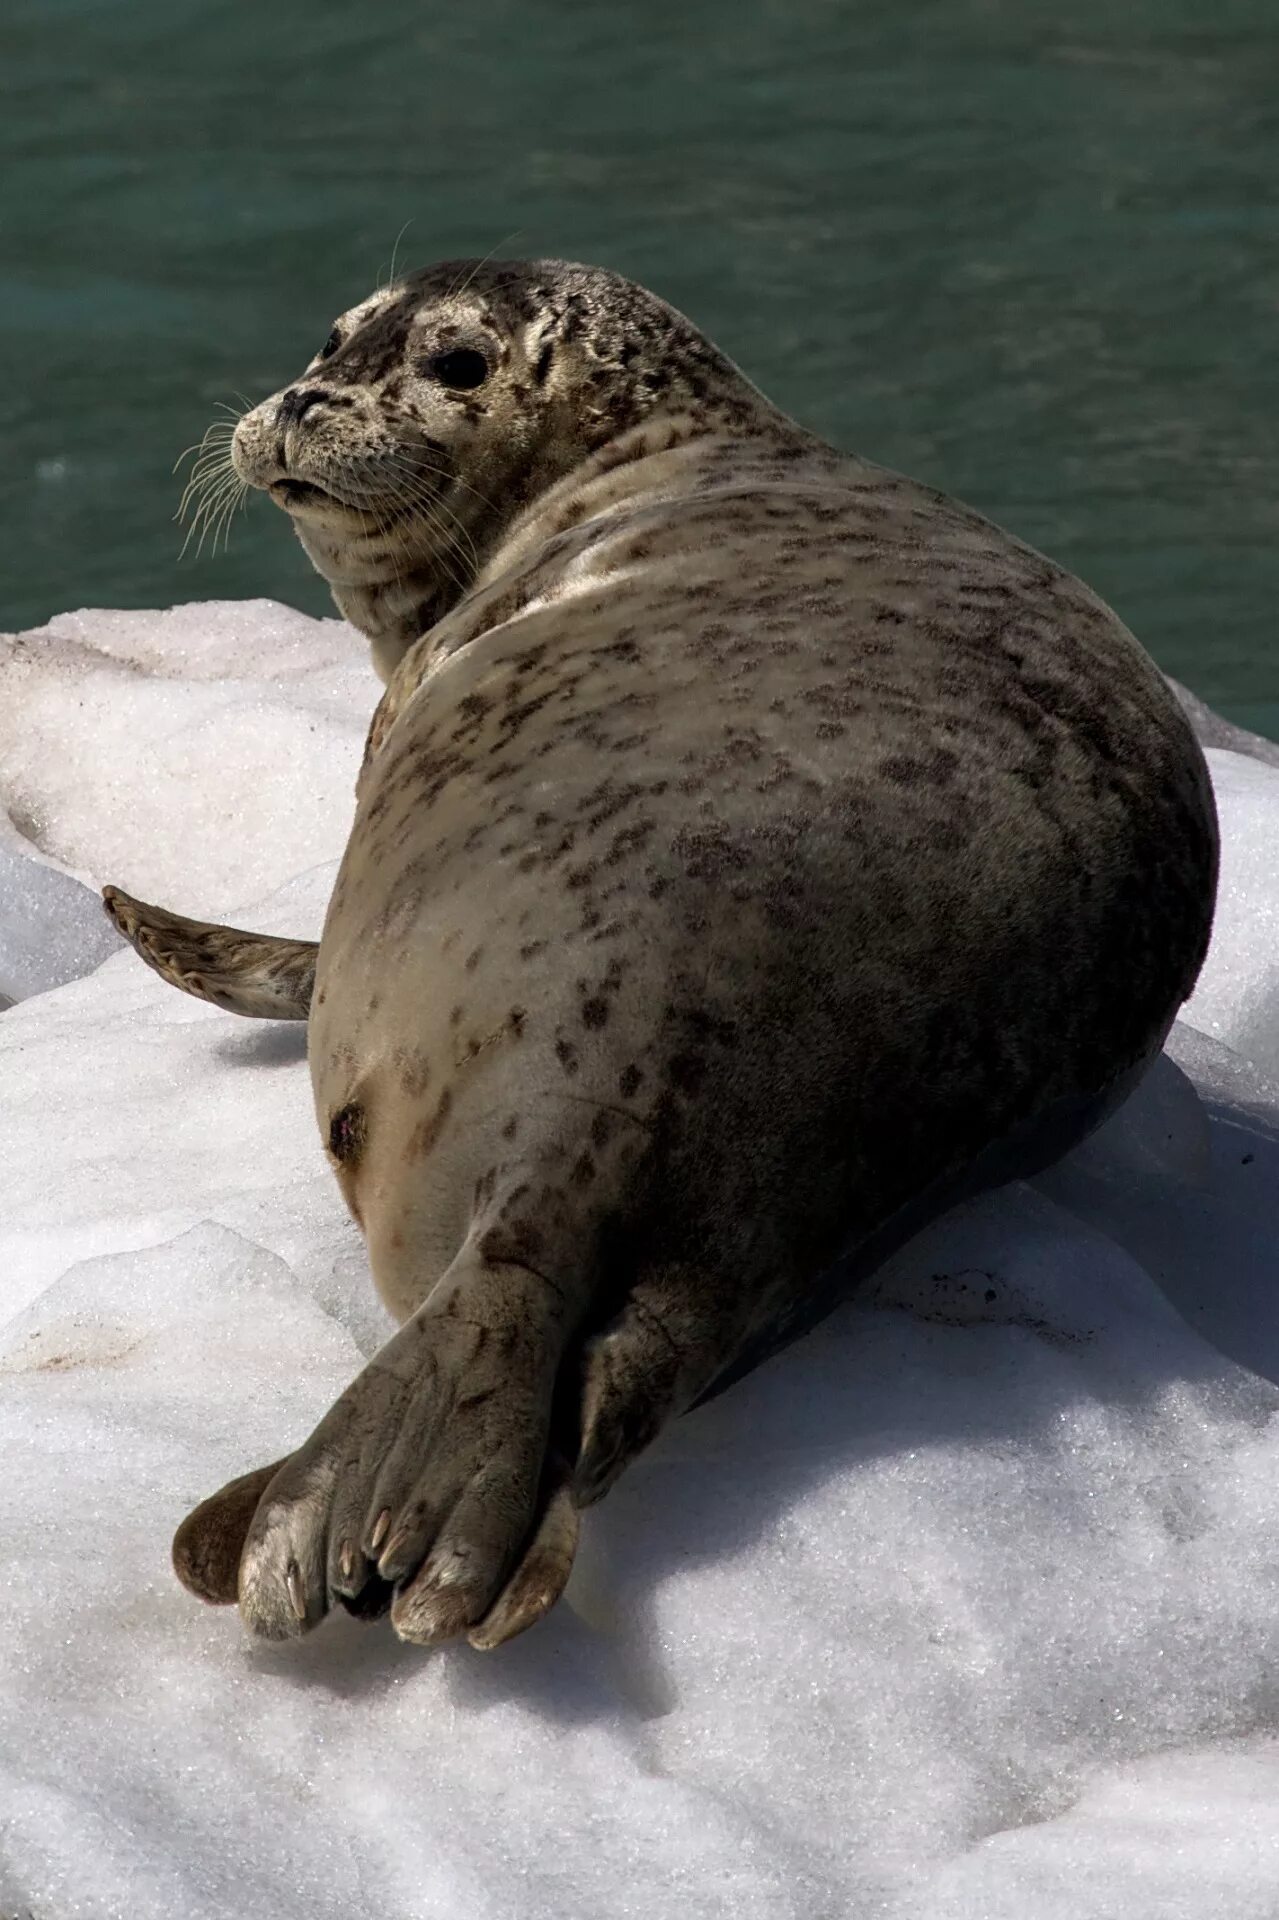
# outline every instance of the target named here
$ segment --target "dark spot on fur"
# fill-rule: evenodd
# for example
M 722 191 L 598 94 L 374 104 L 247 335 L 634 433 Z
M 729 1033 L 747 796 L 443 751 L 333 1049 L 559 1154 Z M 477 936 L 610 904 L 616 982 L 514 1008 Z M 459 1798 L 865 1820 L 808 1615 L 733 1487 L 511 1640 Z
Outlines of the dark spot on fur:
M 447 1087 L 442 1090 L 435 1111 L 417 1125 L 409 1139 L 406 1157 L 410 1159 L 425 1157 L 435 1146 L 445 1126 L 451 1109 L 452 1101 L 451 1091 Z
M 606 1024 L 609 1012 L 608 1002 L 599 996 L 593 996 L 584 1002 L 581 1009 L 583 1024 L 589 1028 L 601 1028 Z
M 359 1103 L 351 1102 L 339 1109 L 332 1117 L 329 1130 L 328 1151 L 342 1166 L 353 1166 L 359 1159 L 367 1139 L 367 1120 L 364 1108 Z
M 630 1063 L 622 1072 L 619 1077 L 618 1084 L 619 1091 L 623 1098 L 630 1098 L 637 1092 L 643 1080 L 643 1073 L 641 1068 L 634 1063 Z
M 510 1221 L 487 1229 L 477 1242 L 477 1249 L 482 1259 L 489 1265 L 519 1265 L 537 1259 L 543 1248 L 543 1236 L 528 1218 L 517 1218 Z
M 958 765 L 958 756 L 946 749 L 939 749 L 929 757 L 900 755 L 886 756 L 879 761 L 878 770 L 883 776 L 896 784 L 907 786 L 943 786 L 949 783 Z
M 400 1068 L 400 1084 L 410 1099 L 420 1099 L 430 1081 L 431 1071 L 428 1057 L 419 1049 L 396 1049 L 395 1063 Z
M 555 1048 L 556 1055 L 566 1074 L 570 1077 L 575 1076 L 579 1069 L 579 1060 L 577 1050 L 571 1041 L 562 1038 L 556 1041 Z

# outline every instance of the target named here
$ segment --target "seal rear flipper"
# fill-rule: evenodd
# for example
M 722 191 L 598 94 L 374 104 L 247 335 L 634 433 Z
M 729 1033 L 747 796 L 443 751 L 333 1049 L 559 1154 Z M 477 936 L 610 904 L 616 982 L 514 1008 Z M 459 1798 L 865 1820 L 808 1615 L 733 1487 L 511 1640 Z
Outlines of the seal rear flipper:
M 213 1605 L 234 1604 L 237 1598 L 239 1562 L 252 1520 L 262 1494 L 284 1462 L 278 1461 L 236 1478 L 198 1505 L 179 1526 L 172 1545 L 172 1563 L 180 1583 L 197 1597 Z
M 554 1382 L 584 1283 L 503 1260 L 483 1233 L 464 1244 L 415 1314 L 383 1346 L 266 1488 L 252 1516 L 238 1570 L 240 1614 L 251 1631 L 266 1639 L 296 1638 L 317 1625 L 334 1606 L 391 1590 L 391 1625 L 405 1641 L 430 1645 L 480 1628 L 479 1644 L 495 1645 L 533 1622 L 558 1598 L 571 1566 L 577 1522 L 566 1506 L 563 1475 L 548 1458 Z
M 113 885 L 103 888 L 103 903 L 110 920 L 143 961 L 171 985 L 226 1010 L 247 1017 L 286 1020 L 307 1020 L 314 983 L 318 943 L 285 939 L 193 920 L 137 900 Z

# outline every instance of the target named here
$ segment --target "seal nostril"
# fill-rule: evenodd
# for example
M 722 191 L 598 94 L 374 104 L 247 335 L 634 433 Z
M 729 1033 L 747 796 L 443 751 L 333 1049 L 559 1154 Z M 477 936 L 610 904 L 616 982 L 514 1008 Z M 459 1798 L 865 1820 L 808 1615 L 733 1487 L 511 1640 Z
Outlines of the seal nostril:
M 327 396 L 322 390 L 313 388 L 305 390 L 289 389 L 282 395 L 278 410 L 278 421 L 281 426 L 299 423 L 312 406 L 325 400 Z

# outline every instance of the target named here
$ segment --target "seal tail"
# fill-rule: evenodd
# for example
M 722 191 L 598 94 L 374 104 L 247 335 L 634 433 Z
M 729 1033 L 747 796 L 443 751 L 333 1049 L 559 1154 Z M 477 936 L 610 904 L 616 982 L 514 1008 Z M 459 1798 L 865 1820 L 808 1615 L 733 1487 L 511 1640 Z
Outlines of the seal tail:
M 171 985 L 230 1012 L 253 1018 L 306 1021 L 309 1014 L 318 948 L 315 942 L 284 939 L 192 920 L 137 900 L 113 885 L 103 888 L 104 905 L 110 920 L 143 961 Z

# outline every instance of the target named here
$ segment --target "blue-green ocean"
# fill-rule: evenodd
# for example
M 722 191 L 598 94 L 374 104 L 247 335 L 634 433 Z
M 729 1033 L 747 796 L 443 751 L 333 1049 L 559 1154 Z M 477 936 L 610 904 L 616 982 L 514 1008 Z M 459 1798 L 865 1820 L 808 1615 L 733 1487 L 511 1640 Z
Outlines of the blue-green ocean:
M 692 315 L 779 403 L 839 444 L 953 490 L 1087 577 L 1160 659 L 1233 718 L 1279 735 L 1275 546 L 1279 520 L 1279 10 L 1268 0 L 632 0 L 363 0 L 3 0 L 0 16 L 3 624 L 26 627 L 64 608 L 268 594 L 320 611 L 326 595 L 269 503 L 251 501 L 224 556 L 180 559 L 173 463 L 224 403 L 272 390 L 302 365 L 339 312 L 399 261 L 495 251 L 593 259 L 645 281 Z

